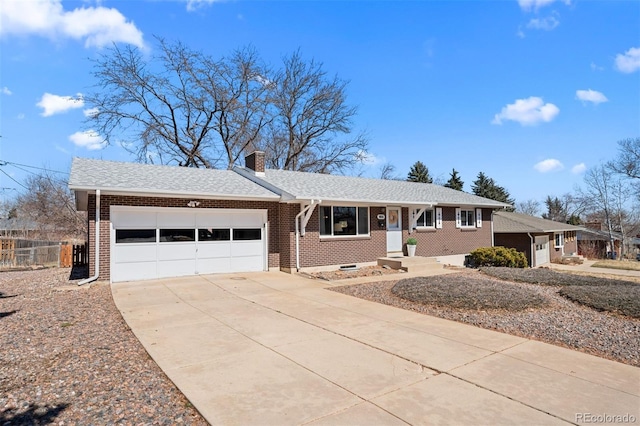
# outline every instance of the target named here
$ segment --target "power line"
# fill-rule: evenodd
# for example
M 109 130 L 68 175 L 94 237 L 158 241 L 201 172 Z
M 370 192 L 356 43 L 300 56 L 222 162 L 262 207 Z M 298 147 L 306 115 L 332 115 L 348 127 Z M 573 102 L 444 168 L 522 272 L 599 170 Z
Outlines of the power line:
M 1 172 L 5 175 L 10 179 L 23 188 L 27 190 L 29 189 L 21 183 L 19 182 L 3 170 L 0 167 L 0 172 Z
M 12 165 L 16 167 L 17 168 L 21 168 L 17 166 L 30 168 L 38 170 L 56 173 L 65 174 L 70 174 L 67 172 L 65 172 L 54 170 L 44 168 L 33 166 L 17 163 L 6 161 L 0 161 L 0 167 L 6 165 Z M 29 173 L 33 173 L 33 172 L 21 169 L 21 170 L 25 171 Z

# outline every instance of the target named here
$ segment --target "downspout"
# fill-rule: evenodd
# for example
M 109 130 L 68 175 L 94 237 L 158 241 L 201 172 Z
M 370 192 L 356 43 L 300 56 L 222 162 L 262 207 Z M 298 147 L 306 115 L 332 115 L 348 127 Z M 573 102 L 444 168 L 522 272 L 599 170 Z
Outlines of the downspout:
M 495 243 L 494 226 L 494 209 L 492 209 L 491 212 L 491 226 L 490 224 L 491 230 L 491 247 L 495 247 Z
M 95 230 L 95 275 L 79 282 L 78 281 L 78 286 L 95 281 L 99 278 L 99 258 L 100 249 L 99 251 L 100 243 L 100 191 L 99 188 L 96 192 L 96 207 Z
M 295 217 L 295 227 L 296 259 L 296 272 L 299 272 L 300 268 L 300 245 L 299 241 L 300 233 L 300 228 L 299 221 L 305 213 L 307 213 L 310 208 L 314 207 L 315 201 L 311 200 L 310 204 L 301 210 Z
M 529 231 L 527 234 L 529 237 L 531 242 L 530 246 L 531 260 L 531 266 L 532 268 L 537 265 L 534 265 L 535 261 L 535 257 L 536 255 L 534 245 L 534 238 Z

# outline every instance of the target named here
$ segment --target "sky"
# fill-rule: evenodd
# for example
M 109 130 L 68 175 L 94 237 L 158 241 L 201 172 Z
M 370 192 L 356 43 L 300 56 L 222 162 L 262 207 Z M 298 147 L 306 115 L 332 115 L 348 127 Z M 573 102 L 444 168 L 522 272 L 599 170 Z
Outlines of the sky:
M 468 190 L 480 171 L 507 189 L 516 202 L 564 195 L 582 184 L 585 171 L 615 157 L 621 139 L 640 137 L 640 1 L 547 0 L 441 1 L 307 1 L 135 0 L 121 1 L 0 0 L 0 196 L 7 200 L 22 191 L 26 177 L 45 168 L 67 178 L 73 156 L 135 162 L 135 157 L 119 145 L 105 146 L 85 118 L 91 113 L 82 96 L 95 90 L 92 62 L 114 44 L 135 46 L 152 56 L 157 49 L 156 36 L 220 57 L 244 46 L 253 46 L 267 63 L 278 66 L 282 57 L 299 49 L 304 59 L 320 61 L 327 73 L 348 81 L 346 102 L 359 108 L 353 131 L 365 131 L 370 141 L 366 162 L 355 172 L 367 177 L 378 177 L 383 164 L 393 164 L 396 176 L 404 179 L 413 163 L 423 161 L 436 181 L 445 182 L 455 167 Z

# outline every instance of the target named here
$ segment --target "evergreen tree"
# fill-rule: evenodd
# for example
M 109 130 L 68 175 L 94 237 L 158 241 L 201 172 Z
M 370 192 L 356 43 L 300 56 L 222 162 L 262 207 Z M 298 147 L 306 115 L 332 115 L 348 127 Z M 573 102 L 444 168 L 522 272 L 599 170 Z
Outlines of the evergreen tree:
M 433 181 L 432 177 L 429 174 L 429 170 L 422 162 L 418 161 L 412 165 L 407 177 L 407 181 L 415 182 L 428 183 L 432 183 Z
M 552 198 L 549 196 L 546 197 L 545 203 L 547 207 L 547 213 L 545 213 L 541 216 L 545 219 L 559 222 L 566 223 L 568 218 L 568 213 L 566 207 L 562 201 L 558 197 Z
M 458 173 L 454 168 L 451 173 L 450 175 L 450 179 L 446 182 L 444 186 L 453 189 L 460 191 L 464 190 L 463 189 L 464 183 L 461 179 Z
M 504 187 L 498 186 L 493 179 L 488 177 L 481 171 L 472 185 L 472 191 L 475 195 L 501 202 L 507 203 L 513 205 L 515 202 L 510 196 L 509 192 Z M 507 210 L 513 211 L 513 209 L 509 209 Z

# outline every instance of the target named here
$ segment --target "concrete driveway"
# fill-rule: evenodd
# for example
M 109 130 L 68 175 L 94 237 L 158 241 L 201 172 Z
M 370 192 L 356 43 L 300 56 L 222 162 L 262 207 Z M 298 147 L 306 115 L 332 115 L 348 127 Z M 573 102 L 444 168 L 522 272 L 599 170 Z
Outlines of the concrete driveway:
M 212 425 L 295 425 L 512 424 L 621 423 L 640 424 L 640 369 L 562 348 L 354 298 L 324 289 L 329 284 L 279 272 L 204 276 L 112 284 L 113 297 L 124 318 L 154 360 Z

